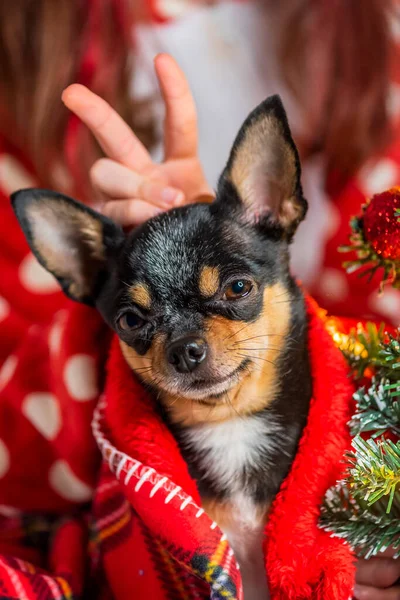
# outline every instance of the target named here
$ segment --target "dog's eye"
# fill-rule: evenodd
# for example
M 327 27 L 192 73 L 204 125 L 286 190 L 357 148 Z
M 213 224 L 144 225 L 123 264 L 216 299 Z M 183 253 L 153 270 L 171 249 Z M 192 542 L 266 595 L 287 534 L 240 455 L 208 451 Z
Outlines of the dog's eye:
M 132 312 L 125 312 L 118 320 L 118 325 L 122 330 L 127 331 L 139 328 L 143 324 L 143 320 L 139 316 Z
M 231 283 L 226 289 L 224 295 L 224 300 L 234 300 L 248 295 L 253 287 L 251 282 L 246 280 L 240 279 L 241 280 L 236 280 Z

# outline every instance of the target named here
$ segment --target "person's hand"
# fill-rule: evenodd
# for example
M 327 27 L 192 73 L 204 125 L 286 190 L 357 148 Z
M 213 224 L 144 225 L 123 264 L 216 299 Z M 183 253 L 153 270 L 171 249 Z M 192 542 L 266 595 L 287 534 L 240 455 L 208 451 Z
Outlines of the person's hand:
M 213 193 L 206 181 L 197 153 L 197 121 L 195 104 L 183 72 L 169 55 L 159 55 L 155 60 L 155 68 L 163 97 L 166 111 L 164 130 L 164 162 L 158 165 L 153 162 L 148 152 L 122 118 L 102 99 L 82 85 L 74 84 L 68 87 L 63 93 L 62 98 L 65 105 L 79 117 L 93 133 L 108 158 L 99 159 L 93 166 L 90 174 L 92 183 L 104 202 L 100 208 L 101 212 L 125 227 L 130 227 L 141 223 L 160 212 L 185 203 L 190 203 L 203 196 L 210 197 Z
M 367 560 L 359 559 L 357 563 L 356 580 L 356 585 L 354 591 L 354 597 L 358 600 L 400 600 L 400 558 L 393 559 L 394 552 L 389 549 L 378 556 Z

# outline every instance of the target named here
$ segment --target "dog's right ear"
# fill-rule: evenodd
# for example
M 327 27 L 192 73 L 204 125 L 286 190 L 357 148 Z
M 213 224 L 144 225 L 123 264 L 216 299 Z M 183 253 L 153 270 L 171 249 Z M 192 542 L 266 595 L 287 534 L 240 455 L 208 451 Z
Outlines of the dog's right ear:
M 65 293 L 74 300 L 93 305 L 107 260 L 123 242 L 124 236 L 122 229 L 110 220 L 82 204 L 64 195 L 52 191 L 37 189 L 25 189 L 12 194 L 11 199 L 13 208 L 33 253 L 42 266 L 56 277 Z
M 243 124 L 234 142 L 228 162 L 219 181 L 217 198 L 225 208 L 229 202 L 244 209 L 246 217 L 249 221 L 273 226 L 287 241 L 291 240 L 298 225 L 305 217 L 307 210 L 307 202 L 303 196 L 301 184 L 301 169 L 298 153 L 290 131 L 285 110 L 279 96 L 274 95 L 268 98 L 252 111 Z

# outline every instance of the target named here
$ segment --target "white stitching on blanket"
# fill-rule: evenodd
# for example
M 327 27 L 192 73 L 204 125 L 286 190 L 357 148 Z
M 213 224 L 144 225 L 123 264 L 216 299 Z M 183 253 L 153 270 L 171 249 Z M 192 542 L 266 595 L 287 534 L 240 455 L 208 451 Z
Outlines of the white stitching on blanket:
M 126 456 L 124 456 L 121 461 L 120 461 L 116 470 L 116 475 L 117 479 L 119 479 L 121 474 L 121 472 L 125 465 L 128 459 L 128 457 Z
M 137 469 L 140 465 L 140 464 L 137 460 L 137 462 L 133 464 L 127 472 L 126 475 L 124 482 L 124 485 L 127 486 L 131 478 Z
M 124 485 L 128 485 L 131 478 L 134 474 L 138 478 L 138 482 L 133 490 L 138 491 L 146 480 L 153 485 L 148 498 L 152 498 L 158 490 L 162 488 L 169 493 L 164 502 L 167 504 L 175 497 L 181 501 L 180 510 L 184 510 L 187 506 L 191 506 L 196 509 L 195 518 L 198 518 L 204 514 L 204 510 L 195 503 L 192 498 L 182 491 L 180 486 L 177 486 L 166 477 L 159 478 L 159 476 L 154 469 L 146 466 L 142 463 L 117 450 L 105 437 L 100 426 L 101 414 L 106 405 L 105 397 L 102 397 L 99 401 L 93 415 L 92 426 L 92 431 L 104 459 L 108 464 L 110 469 L 116 476 L 119 481 L 123 473 L 125 474 Z M 217 526 L 217 522 L 212 522 L 209 527 L 214 530 Z M 114 464 L 115 458 L 118 464 L 114 472 Z M 129 464 L 129 469 L 125 466 Z M 222 533 L 222 539 L 225 539 Z M 136 473 L 139 468 L 140 472 Z
M 188 496 L 182 503 L 180 507 L 181 512 L 190 502 L 191 502 L 192 498 L 191 496 Z
M 150 492 L 149 497 L 152 498 L 158 490 L 159 489 L 164 485 L 167 480 L 167 477 L 163 477 L 155 484 Z
M 163 503 L 168 504 L 173 497 L 181 490 L 181 488 L 180 486 L 176 486 L 169 494 Z
M 117 452 L 116 448 L 112 448 L 111 451 L 111 453 L 109 459 L 109 466 L 111 471 L 114 472 L 114 458 Z
M 154 471 L 154 469 L 153 468 L 149 468 L 147 472 L 144 473 L 137 483 L 134 489 L 136 493 L 138 491 L 139 491 L 143 484 L 151 475 Z

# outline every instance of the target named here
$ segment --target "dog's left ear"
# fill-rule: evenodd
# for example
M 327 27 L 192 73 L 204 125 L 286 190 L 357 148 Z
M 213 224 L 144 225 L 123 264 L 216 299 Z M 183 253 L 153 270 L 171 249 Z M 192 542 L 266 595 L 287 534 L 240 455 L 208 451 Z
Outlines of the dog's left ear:
M 290 132 L 286 114 L 279 96 L 275 95 L 268 98 L 251 113 L 242 126 L 234 142 L 228 162 L 219 182 L 218 188 L 217 201 L 238 203 L 245 208 L 245 214 L 251 220 L 262 223 L 267 222 L 274 225 L 276 229 L 281 231 L 283 236 L 290 240 L 299 224 L 304 218 L 307 211 L 307 203 L 303 196 L 300 179 L 301 171 L 298 153 Z
M 123 230 L 110 220 L 71 198 L 52 191 L 37 189 L 26 189 L 14 193 L 11 198 L 13 208 L 32 251 L 42 266 L 57 278 L 64 292 L 74 300 L 93 305 L 101 284 L 107 261 L 118 248 L 124 239 Z

